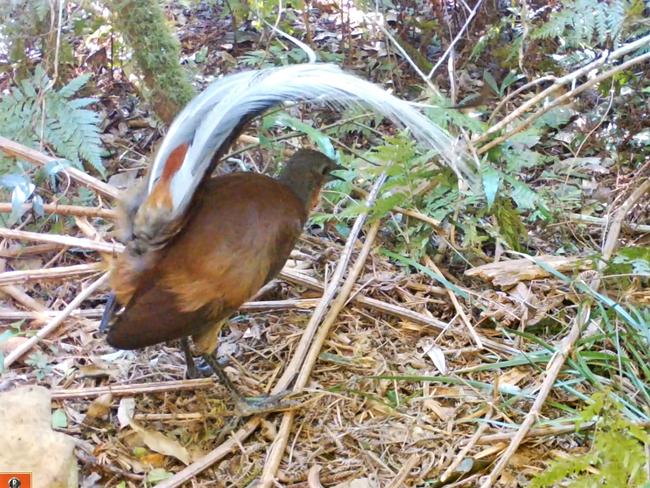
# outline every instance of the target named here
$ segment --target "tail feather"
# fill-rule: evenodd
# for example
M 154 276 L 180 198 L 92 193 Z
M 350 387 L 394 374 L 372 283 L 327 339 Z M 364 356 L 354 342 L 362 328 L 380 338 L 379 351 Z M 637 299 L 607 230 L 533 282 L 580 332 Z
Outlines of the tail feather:
M 285 102 L 307 101 L 328 106 L 335 109 L 344 109 L 354 105 L 366 106 L 383 115 L 402 128 L 408 128 L 418 141 L 439 153 L 442 158 L 459 176 L 474 181 L 475 173 L 468 163 L 468 159 L 460 149 L 455 146 L 453 139 L 435 124 L 406 102 L 391 95 L 376 85 L 344 72 L 334 65 L 326 64 L 304 64 L 286 67 L 247 72 L 231 75 L 215 82 L 185 108 L 172 125 L 157 155 L 148 181 L 148 192 L 151 193 L 165 170 L 165 163 L 177 146 L 191 142 L 182 165 L 173 175 L 170 188 L 173 205 L 169 219 L 175 219 L 184 215 L 195 191 L 205 175 L 211 170 L 215 154 L 223 153 L 249 120 L 272 107 Z

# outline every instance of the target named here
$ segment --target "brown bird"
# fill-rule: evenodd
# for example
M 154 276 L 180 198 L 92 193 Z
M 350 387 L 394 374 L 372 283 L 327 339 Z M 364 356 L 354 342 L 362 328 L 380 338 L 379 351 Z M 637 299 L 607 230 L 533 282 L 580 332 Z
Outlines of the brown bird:
M 231 392 L 243 414 L 277 408 L 277 398 L 246 399 L 235 388 L 213 355 L 222 326 L 234 312 L 282 269 L 324 184 L 337 166 L 331 158 L 313 150 L 300 150 L 285 164 L 277 180 L 258 174 L 242 173 L 210 178 L 213 169 L 250 120 L 271 107 L 287 101 L 312 101 L 340 107 L 363 104 L 388 117 L 399 125 L 408 127 L 421 142 L 438 151 L 459 176 L 473 177 L 462 156 L 455 153 L 450 137 L 409 105 L 371 84 L 329 65 L 308 64 L 241 73 L 218 80 L 190 103 L 174 121 L 161 145 L 145 183 L 123 201 L 122 238 L 127 248 L 112 264 L 111 283 L 114 293 L 107 304 L 100 330 L 108 329 L 108 343 L 120 349 L 135 349 L 178 338 L 182 339 L 190 373 L 197 373 L 186 337 L 191 336 L 200 354 Z
M 338 167 L 334 162 L 320 152 L 304 149 L 295 153 L 285 166 L 277 179 L 254 173 L 236 173 L 207 180 L 197 194 L 181 233 L 166 246 L 164 256 L 129 299 L 128 310 L 115 317 L 107 336 L 108 343 L 119 349 L 135 349 L 191 335 L 196 349 L 227 385 L 236 399 L 240 413 L 252 413 L 252 406 L 264 406 L 269 402 L 244 399 L 230 382 L 211 354 L 216 349 L 219 333 L 229 317 L 282 269 L 302 230 L 310 211 L 317 202 L 321 186 L 331 178 L 331 171 Z M 186 342 L 184 344 L 190 376 L 197 374 Z M 115 290 L 125 289 L 119 282 L 120 276 L 114 272 L 112 285 Z

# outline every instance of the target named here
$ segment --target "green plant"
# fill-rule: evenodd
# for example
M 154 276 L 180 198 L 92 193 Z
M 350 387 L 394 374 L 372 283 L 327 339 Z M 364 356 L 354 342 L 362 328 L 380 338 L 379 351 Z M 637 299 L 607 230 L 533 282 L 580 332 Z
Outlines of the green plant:
M 46 355 L 39 351 L 33 353 L 26 359 L 25 364 L 26 364 L 34 368 L 36 376 L 39 381 L 43 380 L 51 371 L 51 366 Z
M 593 0 L 576 0 L 572 2 L 562 2 L 562 8 L 550 14 L 548 20 L 533 31 L 531 37 L 535 39 L 547 39 L 555 37 L 561 37 L 569 48 L 598 45 L 604 47 L 608 42 L 615 46 L 619 45 L 624 40 L 630 29 L 643 13 L 644 6 L 642 0 L 617 0 L 609 2 L 604 2 Z
M 273 44 L 266 50 L 261 49 L 249 51 L 238 58 L 238 62 L 242 65 L 249 68 L 262 68 L 302 63 L 307 61 L 307 57 L 304 51 L 297 47 L 288 49 L 276 44 Z
M 38 65 L 31 79 L 25 79 L 0 101 L 0 134 L 6 137 L 31 147 L 37 147 L 42 145 L 51 146 L 56 154 L 70 162 L 74 166 L 81 167 L 83 161 L 88 163 L 103 176 L 104 168 L 101 157 L 102 145 L 100 138 L 99 115 L 86 107 L 97 101 L 92 98 L 73 98 L 78 91 L 83 88 L 90 78 L 89 74 L 79 76 L 58 90 L 54 89 L 52 82 L 42 67 Z
M 104 168 L 101 156 L 103 151 L 100 136 L 100 116 L 86 107 L 95 102 L 94 98 L 74 98 L 75 94 L 88 82 L 90 75 L 79 76 L 58 90 L 53 88 L 53 83 L 39 64 L 30 79 L 25 79 L 0 101 L 0 134 L 30 147 L 48 146 L 65 161 L 58 160 L 46 165 L 41 172 L 41 177 L 51 177 L 67 164 L 79 167 L 85 162 L 104 176 Z M 31 198 L 37 214 L 42 215 L 42 199 L 36 192 L 36 186 L 32 180 L 34 169 L 29 166 L 23 166 L 20 162 L 16 165 L 11 160 L 0 157 L 0 187 L 11 190 L 12 212 L 9 223 L 15 223 L 23 214 L 22 204 Z
M 645 487 L 649 481 L 645 466 L 649 462 L 645 448 L 650 445 L 650 436 L 644 428 L 631 422 L 623 415 L 621 406 L 607 392 L 599 392 L 593 395 L 591 404 L 581 412 L 577 427 L 582 423 L 595 420 L 596 424 L 591 449 L 585 454 L 555 461 L 541 474 L 535 477 L 530 484 L 531 488 L 539 488 L 555 486 L 584 487 L 605 487 L 609 488 L 628 487 Z

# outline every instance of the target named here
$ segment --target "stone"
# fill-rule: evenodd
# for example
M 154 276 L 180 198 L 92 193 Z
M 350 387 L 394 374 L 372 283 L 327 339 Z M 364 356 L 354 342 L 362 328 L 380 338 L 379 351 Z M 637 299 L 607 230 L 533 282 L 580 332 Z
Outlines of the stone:
M 47 488 L 76 488 L 78 484 L 78 470 L 77 461 L 74 453 L 75 441 L 71 436 L 51 430 L 51 399 L 48 389 L 38 386 L 21 386 L 13 390 L 0 393 L 0 472 L 32 472 L 32 487 Z

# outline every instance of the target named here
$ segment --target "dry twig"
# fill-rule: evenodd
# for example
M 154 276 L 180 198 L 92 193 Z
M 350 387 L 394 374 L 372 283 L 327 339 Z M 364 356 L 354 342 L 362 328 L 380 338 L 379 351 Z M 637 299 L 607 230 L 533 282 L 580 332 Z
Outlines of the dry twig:
M 78 277 L 98 272 L 104 268 L 103 264 L 98 262 L 86 264 L 56 267 L 57 268 L 46 268 L 31 270 L 9 271 L 0 273 L 0 285 L 5 285 L 23 283 L 34 281 L 52 280 L 64 278 Z
M 1 228 L 0 229 L 0 237 L 9 239 L 26 240 L 41 242 L 45 242 L 57 244 L 68 247 L 77 247 L 92 250 L 102 253 L 116 254 L 123 251 L 124 245 L 117 243 L 110 243 L 94 241 L 89 239 L 80 238 L 64 235 L 48 234 Z
M 400 470 L 396 476 L 385 488 L 399 488 L 405 486 L 405 482 L 411 470 L 418 466 L 421 461 L 420 456 L 416 454 L 414 454 L 409 457 Z
M 58 158 L 48 156 L 42 153 L 0 136 L 0 151 L 11 156 L 30 162 L 39 166 L 43 166 L 52 161 L 56 161 Z M 66 167 L 63 171 L 71 178 L 103 195 L 114 199 L 118 197 L 119 192 L 116 188 L 101 181 L 74 167 Z
M 323 321 L 305 359 L 295 384 L 294 391 L 299 391 L 306 386 L 312 370 L 317 360 L 324 342 L 339 313 L 345 306 L 356 281 L 364 266 L 372 245 L 379 229 L 380 221 L 376 221 L 368 232 L 365 242 L 354 265 L 334 301 L 329 312 Z M 295 415 L 295 411 L 284 412 L 281 424 L 276 437 L 268 453 L 267 458 L 259 484 L 260 488 L 267 488 L 271 486 L 274 480 L 287 444 Z M 361 214 L 356 220 L 349 238 L 346 244 L 346 249 L 337 269 L 345 269 L 358 235 L 365 220 L 366 214 Z M 372 206 L 385 179 L 385 175 L 382 175 L 375 184 L 367 201 L 368 207 Z M 309 324 L 317 326 L 322 318 L 315 313 Z M 328 288 L 332 290 L 332 297 L 336 290 L 338 281 L 333 281 Z
M 161 393 L 214 387 L 215 383 L 213 378 L 200 378 L 198 379 L 192 379 L 173 381 L 140 383 L 127 385 L 111 385 L 100 387 L 72 389 L 60 389 L 51 391 L 51 398 L 54 400 L 64 400 L 97 397 L 109 393 L 114 396 L 130 396 L 138 394 L 146 394 Z
M 36 334 L 20 345 L 8 355 L 4 360 L 3 367 L 6 369 L 41 340 L 46 337 L 54 331 L 70 314 L 74 310 L 85 300 L 108 281 L 108 275 L 105 274 L 78 294 L 54 319 L 41 329 Z
M 514 135 L 525 130 L 532 125 L 535 120 L 551 110 L 569 101 L 587 89 L 603 81 L 612 77 L 618 73 L 627 70 L 633 66 L 644 62 L 650 59 L 650 52 L 637 56 L 599 75 L 592 78 L 575 88 L 556 98 L 554 101 L 528 117 L 521 123 L 504 134 L 494 139 L 477 149 L 477 154 L 482 154 L 510 138 Z M 503 123 L 503 120 L 488 131 L 482 138 L 489 133 L 493 132 L 492 129 Z M 650 42 L 650 35 L 648 41 L 645 42 Z
M 70 205 L 50 204 L 44 204 L 43 209 L 44 213 L 71 216 L 97 217 L 109 220 L 113 220 L 116 218 L 116 214 L 114 210 Z M 7 213 L 12 212 L 13 208 L 11 203 L 0 203 L 0 213 Z M 25 211 L 33 210 L 33 204 L 23 204 L 21 208 Z
M 579 78 L 604 65 L 607 61 L 611 61 L 619 58 L 644 46 L 650 42 L 650 34 L 632 42 L 627 44 L 610 53 L 605 53 L 598 59 L 560 78 L 557 78 L 554 84 L 541 92 L 511 112 L 499 122 L 487 130 L 484 134 L 473 141 L 475 145 L 488 139 L 490 135 L 500 130 L 509 123 L 522 115 L 535 105 L 542 101 L 550 95 L 564 86 L 573 82 Z

